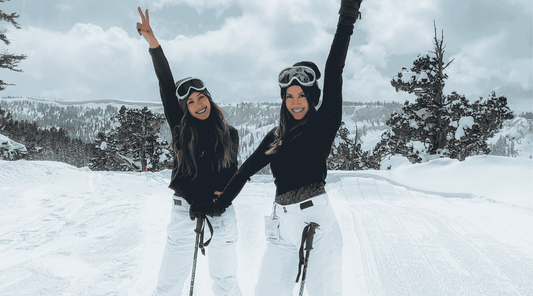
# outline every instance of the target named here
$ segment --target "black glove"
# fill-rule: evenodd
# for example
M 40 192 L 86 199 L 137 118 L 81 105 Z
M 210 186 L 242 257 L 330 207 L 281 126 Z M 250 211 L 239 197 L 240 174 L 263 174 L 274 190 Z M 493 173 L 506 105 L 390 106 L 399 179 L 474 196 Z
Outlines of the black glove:
M 220 216 L 225 212 L 226 208 L 218 204 L 216 200 L 214 201 L 216 202 L 205 202 L 193 203 L 190 208 L 190 212 L 189 212 L 191 217 L 202 214 L 212 216 Z
M 189 209 L 189 215 L 191 220 L 194 221 L 196 217 L 196 216 L 197 215 L 193 214 L 192 209 L 193 207 L 191 206 L 195 203 L 191 204 L 190 208 Z
M 340 15 L 343 15 L 352 17 L 355 19 L 360 18 L 360 14 L 359 10 L 362 0 L 341 0 L 341 6 L 339 12 Z

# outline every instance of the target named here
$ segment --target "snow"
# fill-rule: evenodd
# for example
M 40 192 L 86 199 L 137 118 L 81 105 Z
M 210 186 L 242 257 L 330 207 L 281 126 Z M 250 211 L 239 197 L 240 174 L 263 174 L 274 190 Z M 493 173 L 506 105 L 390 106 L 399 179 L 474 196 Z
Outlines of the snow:
M 509 140 L 514 142 L 515 146 L 515 150 L 518 151 L 518 158 L 533 158 L 533 121 L 522 117 L 518 117 L 512 120 L 508 120 L 503 123 L 504 127 L 490 139 L 486 142 L 490 143 L 495 144 L 501 136 L 505 137 Z
M 474 118 L 471 116 L 467 116 L 465 117 L 461 117 L 458 123 L 458 125 L 457 129 L 455 133 L 455 139 L 457 140 L 461 140 L 461 136 L 462 138 L 465 134 L 464 130 L 465 128 L 469 128 L 470 130 L 474 124 Z
M 423 109 L 420 109 L 416 111 L 413 112 L 419 117 L 423 119 L 424 118 L 428 116 L 429 115 L 429 111 L 425 108 L 421 108 Z
M 421 72 L 421 73 L 418 77 L 416 81 L 419 83 L 427 82 L 428 80 L 428 76 L 426 72 Z
M 5 136 L 1 134 L 0 135 L 0 148 L 6 148 L 8 153 L 10 153 L 15 150 L 18 150 L 22 152 L 26 152 L 27 151 L 26 147 L 22 144 L 16 142 Z
M 343 233 L 344 242 L 343 295 L 532 295 L 533 287 L 533 177 L 533 160 L 491 156 L 475 156 L 460 162 L 449 159 L 438 159 L 415 165 L 403 163 L 388 171 L 329 171 L 326 187 Z M 0 295 L 149 295 L 155 286 L 170 215 L 171 191 L 167 188 L 171 171 L 153 173 L 111 172 L 96 172 L 55 162 L 21 161 L 0 161 Z M 239 257 L 238 275 L 243 295 L 252 295 L 264 246 L 263 216 L 270 214 L 275 188 L 270 175 L 256 175 L 245 187 L 234 203 L 239 225 L 238 253 Z M 200 255 L 197 269 L 195 295 L 212 295 L 206 258 Z M 187 284 L 182 295 L 188 295 Z
M 416 79 L 416 76 L 417 74 L 413 72 L 403 72 L 401 79 L 403 83 L 407 83 L 414 79 Z

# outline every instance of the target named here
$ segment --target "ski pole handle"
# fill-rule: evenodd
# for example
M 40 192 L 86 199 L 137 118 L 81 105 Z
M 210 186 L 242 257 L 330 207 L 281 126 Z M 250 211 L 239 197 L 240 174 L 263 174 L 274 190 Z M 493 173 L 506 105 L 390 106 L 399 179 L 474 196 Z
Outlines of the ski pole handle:
M 320 225 L 314 222 L 310 222 L 309 224 L 309 228 L 306 239 L 306 243 L 305 250 L 308 251 L 309 251 L 314 248 L 312 246 L 313 242 L 313 239 L 316 231 L 314 230 L 320 226 Z

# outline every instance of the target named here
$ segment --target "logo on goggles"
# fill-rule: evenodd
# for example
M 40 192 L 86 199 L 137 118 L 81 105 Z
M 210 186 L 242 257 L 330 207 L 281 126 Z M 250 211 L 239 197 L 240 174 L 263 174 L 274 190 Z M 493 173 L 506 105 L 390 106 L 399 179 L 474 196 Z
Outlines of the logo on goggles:
M 315 72 L 310 68 L 306 66 L 296 66 L 292 67 L 289 67 L 281 71 L 278 77 L 278 82 L 280 86 L 284 88 L 289 86 L 293 81 L 293 80 L 297 80 L 302 86 L 310 86 L 314 84 L 315 80 Z
M 192 90 L 200 91 L 205 90 L 205 86 L 201 79 L 197 79 L 199 78 L 188 77 L 179 83 L 176 88 L 176 94 L 179 100 L 187 99 L 189 96 Z

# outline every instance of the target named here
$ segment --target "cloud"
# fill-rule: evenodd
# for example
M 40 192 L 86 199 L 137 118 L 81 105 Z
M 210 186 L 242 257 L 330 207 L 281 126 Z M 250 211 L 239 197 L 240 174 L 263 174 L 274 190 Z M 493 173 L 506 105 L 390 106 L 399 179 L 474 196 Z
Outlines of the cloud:
M 192 36 L 179 35 L 174 40 L 159 40 L 173 70 L 175 78 L 189 76 L 196 76 L 204 79 L 214 97 L 224 101 L 270 101 L 280 96 L 276 80 L 279 70 L 300 60 L 312 60 L 323 65 L 332 37 L 324 28 L 324 23 L 329 22 L 333 27 L 337 12 L 330 9 L 334 17 L 328 20 L 320 17 L 320 12 L 329 9 L 322 2 L 314 1 L 310 4 L 306 2 L 265 1 L 260 2 L 251 2 L 243 6 L 243 16 L 227 18 L 219 29 Z M 168 0 L 165 4 L 170 5 Z
M 10 51 L 27 54 L 27 58 L 20 65 L 24 72 L 15 74 L 12 78 L 22 80 L 17 83 L 17 88 L 31 88 L 38 89 L 37 93 L 29 93 L 26 95 L 55 96 L 64 99 L 71 100 L 95 98 L 124 98 L 135 93 L 131 88 L 135 85 L 141 85 L 146 78 L 143 74 L 150 65 L 147 58 L 146 45 L 144 40 L 129 38 L 127 34 L 123 29 L 115 27 L 105 30 L 98 26 L 89 24 L 77 24 L 69 31 L 64 33 L 32 27 L 16 30 L 11 30 L 8 34 L 14 41 Z M 101 92 L 104 88 L 106 93 Z
M 451 57 L 455 59 L 447 70 L 449 77 L 447 89 L 454 90 L 472 97 L 488 95 L 483 91 L 502 89 L 506 84 L 512 88 L 520 88 L 531 93 L 533 77 L 533 71 L 531 67 L 533 60 L 532 58 L 513 58 L 507 54 L 507 46 L 511 41 L 509 32 L 501 28 L 499 31 L 492 35 L 479 38 L 462 47 L 459 52 Z
M 455 58 L 447 73 L 450 77 L 447 87 L 472 96 L 486 95 L 493 89 L 506 89 L 518 94 L 531 93 L 531 30 L 530 1 L 519 0 L 487 1 L 437 0 L 378 0 L 362 2 L 362 20 L 356 23 L 344 74 L 344 93 L 346 99 L 363 101 L 412 100 L 415 96 L 395 92 L 390 83 L 391 76 L 403 66 L 409 66 L 417 54 L 431 50 L 434 34 L 433 21 L 436 20 L 438 36 L 444 31 L 447 48 L 445 58 Z M 175 79 L 187 76 L 197 76 L 203 79 L 217 102 L 276 101 L 280 95 L 276 81 L 277 75 L 282 68 L 302 60 L 312 60 L 323 71 L 337 21 L 340 0 L 158 0 L 154 1 L 142 0 L 139 5 L 150 10 L 151 23 L 170 63 Z M 135 7 L 125 0 L 118 0 L 96 19 L 84 15 L 83 21 L 74 16 L 75 23 L 56 29 L 63 18 L 56 20 L 52 29 L 25 27 L 21 30 L 9 29 L 8 35 L 12 41 L 10 52 L 29 55 L 20 65 L 25 73 L 6 73 L 4 80 L 18 85 L 8 88 L 4 94 L 14 94 L 52 96 L 67 100 L 109 98 L 159 101 L 159 92 L 146 41 L 134 32 L 134 23 L 140 20 Z M 79 11 L 86 7 L 83 3 L 68 2 L 69 8 Z
M 394 88 L 390 85 L 391 78 L 385 76 L 373 65 L 364 62 L 364 58 L 362 57 L 349 56 L 347 59 L 345 74 L 346 78 L 343 83 L 343 100 L 363 102 L 390 101 L 405 102 L 406 100 L 413 101 L 416 97 L 403 92 L 396 92 Z
M 425 1 L 415 0 L 398 1 L 392 0 L 384 0 L 380 1 L 373 1 L 363 2 L 362 9 L 362 18 L 365 19 L 357 24 L 366 34 L 367 43 L 359 47 L 359 51 L 363 54 L 366 62 L 382 67 L 386 67 L 388 61 L 392 56 L 418 52 L 431 47 L 431 38 L 433 34 L 432 20 L 437 12 L 438 5 L 438 1 L 423 0 Z

